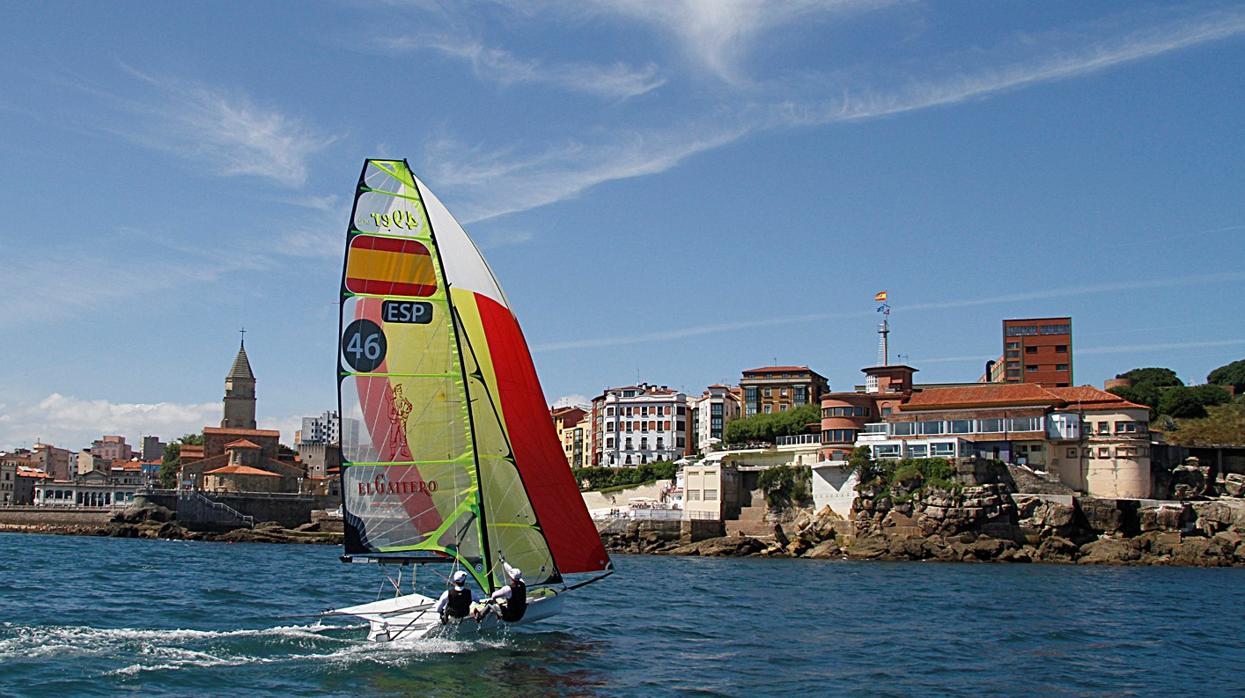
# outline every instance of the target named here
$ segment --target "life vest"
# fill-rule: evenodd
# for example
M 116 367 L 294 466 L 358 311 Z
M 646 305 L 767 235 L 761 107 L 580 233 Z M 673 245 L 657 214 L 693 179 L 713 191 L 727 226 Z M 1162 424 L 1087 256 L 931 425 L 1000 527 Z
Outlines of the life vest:
M 458 618 L 464 618 L 469 614 L 472 601 L 472 592 L 466 588 L 460 589 L 451 588 L 448 593 L 447 603 L 445 609 L 446 614 L 451 617 Z
M 522 618 L 526 610 L 527 605 L 526 594 L 526 584 L 522 581 L 513 581 L 510 583 L 511 595 L 502 608 L 501 611 L 501 619 L 507 622 L 516 622 Z

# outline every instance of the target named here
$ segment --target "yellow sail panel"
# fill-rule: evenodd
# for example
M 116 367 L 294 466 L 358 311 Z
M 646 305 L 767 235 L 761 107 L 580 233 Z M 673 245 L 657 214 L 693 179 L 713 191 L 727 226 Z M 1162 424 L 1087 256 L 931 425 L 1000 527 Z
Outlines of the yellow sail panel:
M 472 399 L 476 445 L 478 453 L 485 528 L 490 550 L 490 565 L 496 579 L 500 579 L 503 559 L 511 565 L 522 569 L 528 584 L 538 584 L 557 579 L 558 573 L 547 542 L 540 526 L 516 464 L 497 390 L 497 378 L 477 303 L 478 294 L 466 289 L 452 289 L 452 300 L 457 314 L 468 378 L 468 391 Z

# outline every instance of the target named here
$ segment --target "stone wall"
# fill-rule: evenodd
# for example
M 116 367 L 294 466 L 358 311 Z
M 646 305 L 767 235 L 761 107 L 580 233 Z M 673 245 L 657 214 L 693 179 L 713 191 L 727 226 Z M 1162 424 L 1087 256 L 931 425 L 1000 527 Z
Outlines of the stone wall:
M 113 514 L 113 510 L 55 508 L 45 507 L 25 506 L 21 507 L 0 507 L 0 524 L 6 524 L 26 526 L 97 526 L 106 524 Z
M 213 493 L 210 498 L 253 518 L 255 523 L 274 521 L 287 528 L 295 528 L 312 520 L 311 511 L 319 509 L 331 509 L 340 505 L 340 498 L 323 496 L 250 493 L 238 493 L 218 494 Z M 148 502 L 165 507 L 177 513 L 178 522 L 189 528 L 216 529 L 227 523 L 217 512 L 211 512 L 191 500 L 181 499 L 175 491 L 158 490 L 152 493 L 140 493 L 136 498 L 136 502 Z

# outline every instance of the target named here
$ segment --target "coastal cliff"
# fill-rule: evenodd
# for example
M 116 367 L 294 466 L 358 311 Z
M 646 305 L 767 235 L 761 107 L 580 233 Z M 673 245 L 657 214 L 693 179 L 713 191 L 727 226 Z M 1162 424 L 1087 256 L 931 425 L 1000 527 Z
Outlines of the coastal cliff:
M 1002 483 L 959 488 L 928 488 L 908 493 L 863 487 L 847 521 L 826 508 L 817 513 L 802 511 L 786 523 L 775 523 L 772 537 L 726 536 L 697 541 L 666 542 L 653 532 L 636 529 L 637 540 L 617 536 L 608 540 L 616 550 L 678 555 L 734 556 L 745 555 L 838 559 L 1034 562 L 1126 565 L 1245 566 L 1245 500 L 1226 498 L 1176 504 L 1032 494 L 1010 494 Z

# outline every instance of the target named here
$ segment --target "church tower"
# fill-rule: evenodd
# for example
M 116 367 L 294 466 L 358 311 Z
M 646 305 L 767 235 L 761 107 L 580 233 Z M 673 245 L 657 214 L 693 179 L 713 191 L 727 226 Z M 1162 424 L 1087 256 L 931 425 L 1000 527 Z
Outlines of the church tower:
M 232 368 L 225 380 L 224 417 L 221 423 L 221 428 L 248 429 L 256 429 L 256 396 L 255 389 L 256 381 L 246 353 L 243 333 L 243 338 Z

